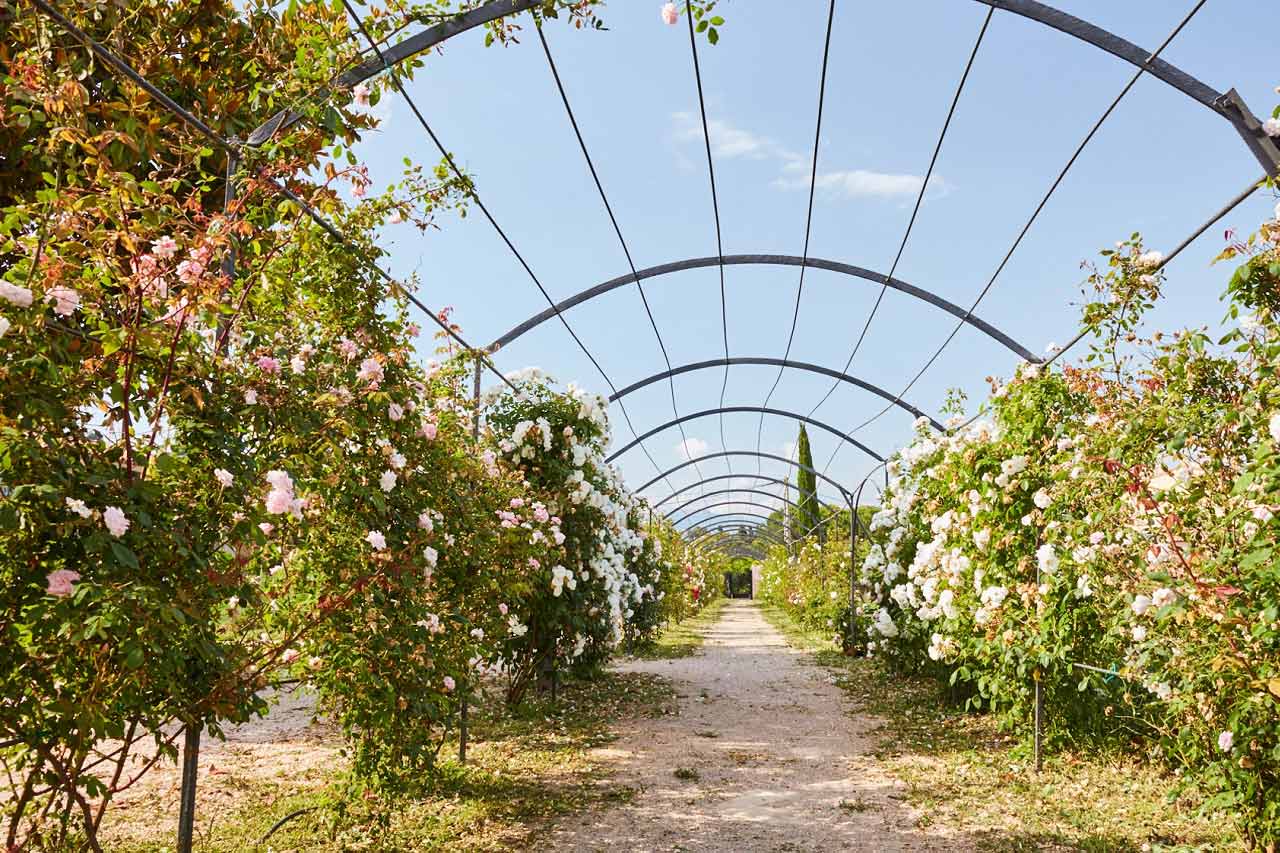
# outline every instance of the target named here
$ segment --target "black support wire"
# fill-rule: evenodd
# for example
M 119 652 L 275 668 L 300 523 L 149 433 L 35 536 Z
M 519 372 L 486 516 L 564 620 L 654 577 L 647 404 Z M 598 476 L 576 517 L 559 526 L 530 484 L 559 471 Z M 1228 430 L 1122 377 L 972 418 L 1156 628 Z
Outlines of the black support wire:
M 710 182 L 716 237 L 722 317 L 722 332 L 725 360 L 729 358 L 727 331 L 727 310 L 725 290 L 724 255 L 715 176 L 703 87 L 701 77 L 696 37 L 694 30 L 691 0 L 686 0 L 686 14 L 694 72 Z M 723 376 L 719 404 L 723 408 L 729 374 L 729 367 L 726 363 Z M 718 420 L 722 449 L 727 451 L 727 445 L 724 433 L 723 413 Z M 732 473 L 732 463 L 726 458 L 726 465 Z
M 556 86 L 582 153 L 631 271 L 646 313 L 656 338 L 668 371 L 672 370 L 671 360 L 646 295 L 627 243 L 621 231 L 620 226 L 605 192 L 596 168 L 590 155 L 575 115 L 571 106 L 543 30 L 540 19 L 536 24 L 536 30 Z M 679 419 L 679 413 L 675 389 L 674 376 L 669 376 L 669 387 L 673 414 Z M 688 450 L 688 438 L 682 423 L 679 429 L 683 442 L 682 447 Z M 621 395 L 615 389 L 614 400 L 619 399 Z M 696 475 L 701 478 L 701 471 L 695 466 Z
M 381 61 L 392 85 L 410 109 L 455 176 L 465 182 L 466 178 L 447 149 L 433 130 L 414 101 L 401 84 L 393 68 L 349 0 L 342 0 L 344 7 L 354 23 Z M 549 305 L 555 307 L 554 301 L 528 263 L 482 201 L 472 185 L 468 192 L 472 200 L 528 275 Z M 562 314 L 556 309 L 556 315 L 570 336 L 595 367 L 611 390 L 616 393 L 616 387 L 596 358 L 588 349 Z M 625 406 L 619 404 L 625 420 L 633 435 L 637 434 Z M 656 470 L 662 470 L 647 448 L 641 443 L 642 450 Z
M 824 42 L 811 166 L 811 173 L 806 215 L 802 261 L 791 324 L 783 360 L 787 360 L 794 342 L 804 285 L 806 266 L 809 251 L 814 201 L 816 192 L 816 180 L 827 74 L 835 5 L 835 0 L 830 0 Z M 781 366 L 762 406 L 767 407 L 783 375 Z M 756 450 L 761 449 L 764 415 L 762 411 L 758 425 Z
M 57 23 L 107 65 L 145 91 L 167 111 L 188 125 L 229 156 L 242 160 L 248 155 L 242 146 L 224 137 L 153 84 L 118 55 L 99 43 L 64 16 L 46 0 L 31 0 L 38 9 Z M 427 307 L 403 285 L 369 257 L 367 253 L 313 207 L 284 184 L 274 179 L 265 179 L 275 190 L 295 204 L 314 222 L 342 246 L 366 268 L 388 282 L 393 292 L 399 292 L 424 313 L 464 350 L 480 359 L 484 365 L 512 390 L 518 390 L 493 363 L 485 351 L 474 348 L 434 311 Z
M 905 231 L 887 277 L 865 322 L 842 372 L 848 372 L 865 338 L 888 289 L 888 282 L 892 280 L 906 247 L 918 215 L 942 147 L 962 94 L 995 10 L 993 5 L 988 11 L 960 78 L 934 149 Z M 839 385 L 838 380 L 808 413 L 811 417 L 829 398 Z
M 1179 243 L 1173 250 L 1151 269 L 1152 274 L 1161 271 L 1210 228 L 1250 197 L 1269 179 L 1265 174 L 1251 183 Z M 1064 355 L 1089 335 L 1090 329 L 1086 327 L 1079 331 L 1062 347 L 1041 362 L 1041 367 L 1047 367 Z M 893 456 L 872 467 L 857 485 L 858 489 L 869 482 L 875 473 L 885 467 Z M 948 431 L 952 433 L 962 430 L 976 422 L 984 413 L 980 410 L 965 421 Z
M 1124 87 L 1090 129 L 1044 195 L 993 273 L 970 307 L 969 313 L 973 312 L 989 292 L 1034 223 L 1081 154 L 1122 100 L 1145 73 L 1149 67 L 1205 4 L 1208 0 L 1199 0 L 1160 45 L 1137 70 Z M 954 328 L 935 352 L 900 392 L 899 397 L 911 389 L 914 385 L 937 360 L 962 327 L 963 322 Z M 890 410 L 890 405 L 854 428 L 850 432 L 856 432 L 873 422 Z M 827 464 L 828 468 L 843 445 L 838 445 Z

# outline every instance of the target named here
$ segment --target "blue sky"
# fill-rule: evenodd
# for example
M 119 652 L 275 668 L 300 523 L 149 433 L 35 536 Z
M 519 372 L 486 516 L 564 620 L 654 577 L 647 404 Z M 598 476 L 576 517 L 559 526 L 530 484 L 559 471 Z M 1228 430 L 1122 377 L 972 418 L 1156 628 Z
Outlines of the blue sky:
M 974 66 L 897 276 L 967 307 L 983 287 L 1058 171 L 1134 69 L 1076 39 L 1005 12 L 996 13 Z M 1083 259 L 1137 230 L 1153 249 L 1169 249 L 1262 171 L 1227 122 L 1157 80 L 1140 80 L 1086 150 L 976 312 L 1038 353 L 1076 331 Z M 988 7 L 970 0 L 912 0 L 875 4 L 837 0 L 809 255 L 888 272 L 947 108 Z M 590 177 L 528 17 L 521 45 L 485 48 L 478 31 L 454 39 L 420 71 L 408 89 L 550 294 L 558 300 L 629 270 Z M 638 268 L 715 253 L 715 232 L 687 30 L 661 24 L 657 0 L 615 0 L 601 10 L 608 32 L 577 31 L 553 22 L 547 36 L 593 159 Z M 720 45 L 699 44 L 726 253 L 801 254 L 827 3 L 818 0 L 772 3 L 726 0 Z M 408 226 L 390 226 L 381 239 L 397 275 L 418 274 L 426 304 L 453 307 L 469 341 L 487 343 L 547 304 L 485 219 L 474 213 L 424 237 Z M 1263 0 L 1210 0 L 1161 56 L 1221 91 L 1235 86 L 1258 115 L 1270 114 L 1280 76 Z M 954 325 L 954 317 L 890 290 L 849 372 L 893 392 L 901 390 Z M 662 357 L 634 284 L 567 312 L 566 317 L 618 388 L 663 369 Z M 733 267 L 725 270 L 730 355 L 782 357 L 800 274 L 794 267 Z M 841 368 L 880 289 L 864 280 L 809 270 L 790 358 Z M 723 356 L 718 272 L 712 267 L 647 280 L 644 287 L 675 365 Z M 1276 203 L 1261 192 L 1171 263 L 1166 298 L 1150 318 L 1156 328 L 1219 324 L 1225 270 L 1208 267 L 1228 225 L 1247 233 Z M 965 389 L 973 405 L 985 397 L 983 377 L 1010 374 L 1018 359 L 1001 345 L 966 327 L 906 397 L 921 409 L 936 414 L 949 388 Z M 1192 6 L 1191 0 L 1058 0 L 1057 6 L 1152 50 Z M 396 179 L 402 156 L 432 164 L 436 154 L 404 104 L 390 92 L 375 109 L 387 120 L 356 149 L 379 187 Z M 495 358 L 504 371 L 533 365 L 607 395 L 607 384 L 558 323 L 548 321 Z M 842 385 L 815 415 L 847 431 L 881 410 L 883 400 Z M 828 378 L 787 370 L 769 405 L 806 414 L 832 384 Z M 674 416 L 665 381 L 629 395 L 625 407 L 640 434 Z M 706 369 L 675 380 L 680 414 L 717 406 L 723 372 Z M 778 369 L 752 366 L 731 369 L 725 405 L 761 405 Z M 908 438 L 912 417 L 895 409 L 854 435 L 885 456 Z M 734 413 L 723 418 L 728 450 L 755 449 L 759 416 Z M 828 469 L 833 478 L 855 485 L 874 462 L 846 445 Z M 760 448 L 783 454 L 797 433 L 794 420 L 766 416 Z M 679 430 L 672 428 L 645 442 L 663 469 L 682 461 Z M 712 453 L 723 448 L 714 416 L 685 424 L 690 441 Z M 637 448 L 619 460 L 628 482 L 637 487 L 658 472 Z M 837 446 L 832 435 L 809 429 L 820 469 Z M 614 405 L 615 446 L 633 437 Z M 700 465 L 703 475 L 728 473 L 724 459 Z M 669 478 L 676 489 L 694 480 L 690 466 Z M 756 472 L 755 461 L 737 457 L 732 470 Z M 763 473 L 784 478 L 785 465 L 765 462 Z M 669 492 L 661 483 L 645 493 L 657 499 Z

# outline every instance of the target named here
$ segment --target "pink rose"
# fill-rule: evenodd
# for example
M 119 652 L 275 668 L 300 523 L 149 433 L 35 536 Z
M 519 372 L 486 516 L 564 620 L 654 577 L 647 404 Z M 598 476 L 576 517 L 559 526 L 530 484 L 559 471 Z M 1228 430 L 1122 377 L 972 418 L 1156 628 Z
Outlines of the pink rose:
M 450 676 L 445 676 L 442 681 L 444 688 L 446 692 L 452 692 L 456 687 L 456 681 Z
M 290 512 L 293 506 L 293 497 L 291 493 L 278 490 L 273 490 L 268 493 L 265 502 L 265 507 L 267 512 L 271 514 L 282 514 Z
M 362 82 L 356 85 L 352 90 L 354 102 L 358 107 L 367 108 L 370 106 L 370 88 L 367 84 Z
M 181 282 L 189 285 L 193 285 L 199 282 L 204 273 L 204 265 L 197 261 L 192 259 L 188 259 L 179 263 L 177 267 L 177 274 Z
M 69 595 L 75 590 L 73 584 L 80 579 L 81 575 L 74 571 L 66 569 L 61 569 L 48 574 L 46 594 L 62 598 Z
M 65 317 L 71 315 L 80 305 L 80 295 L 76 290 L 63 286 L 55 286 L 46 291 L 45 300 L 54 303 L 53 309 L 56 315 Z
M 380 551 L 386 549 L 386 542 L 385 537 L 381 531 L 369 531 L 366 536 L 366 540 L 375 551 Z
M 256 361 L 256 366 L 263 371 L 267 373 L 276 374 L 280 372 L 280 362 L 276 359 L 272 357 L 264 355 L 259 357 Z
M 122 510 L 117 507 L 112 506 L 106 508 L 103 513 L 103 519 L 104 523 L 111 535 L 118 538 L 126 533 L 130 525 L 130 522 L 125 515 Z
M 164 235 L 152 243 L 152 251 L 158 257 L 167 259 L 173 257 L 179 247 L 176 242 L 170 235 Z
M 676 5 L 672 2 L 668 2 L 661 8 L 661 17 L 664 23 L 668 25 L 675 25 L 679 19 L 679 14 Z

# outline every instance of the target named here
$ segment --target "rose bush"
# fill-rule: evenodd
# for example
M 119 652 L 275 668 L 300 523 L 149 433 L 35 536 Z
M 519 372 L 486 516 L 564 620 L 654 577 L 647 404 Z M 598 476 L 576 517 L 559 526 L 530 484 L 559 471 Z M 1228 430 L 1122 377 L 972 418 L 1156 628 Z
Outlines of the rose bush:
M 1097 342 L 1082 362 L 1046 371 L 1026 364 L 1008 384 L 995 383 L 985 416 L 940 435 L 918 422 L 916 439 L 889 463 L 890 488 L 871 525 L 875 544 L 861 567 L 859 612 L 864 616 L 867 647 L 891 667 L 932 673 L 969 693 L 972 704 L 995 711 L 1009 726 L 1027 726 L 1036 682 L 1043 687 L 1050 736 L 1076 741 L 1119 739 L 1163 754 L 1184 780 L 1205 794 L 1204 807 L 1236 814 L 1248 839 L 1270 850 L 1280 841 L 1280 637 L 1275 516 L 1280 488 L 1280 391 L 1273 368 L 1280 353 L 1280 222 L 1268 221 L 1252 239 L 1231 245 L 1223 257 L 1245 257 L 1226 290 L 1230 318 L 1237 326 L 1217 343 L 1199 330 L 1141 338 L 1138 326 L 1163 285 L 1159 253 L 1145 251 L 1136 237 L 1105 253 L 1106 265 L 1088 279 L 1098 297 L 1085 305 L 1084 320 Z
M 183 725 L 219 731 L 267 710 L 263 690 L 283 678 L 308 681 L 350 742 L 352 790 L 395 795 L 427 780 L 461 697 L 512 660 L 520 623 L 510 588 L 534 584 L 555 599 L 540 571 L 593 572 L 555 639 L 599 661 L 662 566 L 637 544 L 628 499 L 609 472 L 595 467 L 601 435 L 592 436 L 590 482 L 610 503 L 582 506 L 580 484 L 537 476 L 490 448 L 509 437 L 474 436 L 469 354 L 443 346 L 444 365 L 418 358 L 419 334 L 403 290 L 390 290 L 371 267 L 376 229 L 386 221 L 410 221 L 426 232 L 438 211 L 465 207 L 468 179 L 409 166 L 398 184 L 376 193 L 348 147 L 375 122 L 366 109 L 380 98 L 378 83 L 320 100 L 311 95 L 356 57 L 356 40 L 333 40 L 347 25 L 340 7 L 297 3 L 277 14 L 264 5 L 141 3 L 123 7 L 60 3 L 63 12 L 224 135 L 242 134 L 286 104 L 303 116 L 244 161 L 228 203 L 225 155 L 32 12 L 8 23 L 1 118 L 7 188 L 0 228 L 0 596 L 0 755 L 12 784 L 4 805 L 7 847 L 96 845 L 110 798 L 168 756 Z M 355 247 L 339 244 L 278 194 L 277 177 L 334 221 Z M 583 399 L 546 391 L 538 403 L 574 421 Z M 373 30 L 387 33 L 414 10 L 371 13 Z M 555 4 L 574 23 L 594 21 L 590 2 Z M 514 25 L 502 21 L 489 27 L 503 41 Z M 565 512 L 566 529 L 538 508 Z M 602 415 L 574 423 L 603 430 Z

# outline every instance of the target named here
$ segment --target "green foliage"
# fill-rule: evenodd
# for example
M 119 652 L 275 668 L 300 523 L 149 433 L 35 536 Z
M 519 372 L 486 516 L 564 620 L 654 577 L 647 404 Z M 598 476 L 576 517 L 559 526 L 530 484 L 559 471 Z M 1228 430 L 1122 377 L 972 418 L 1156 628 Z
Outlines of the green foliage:
M 508 587 L 544 590 L 532 566 L 562 565 L 579 578 L 600 528 L 623 543 L 609 578 L 626 577 L 634 532 L 613 513 L 571 513 L 572 536 L 526 508 L 510 526 L 499 515 L 536 504 L 573 505 L 566 480 L 532 478 L 516 463 L 477 452 L 469 359 L 441 338 L 442 365 L 420 359 L 436 346 L 410 321 L 406 282 L 391 292 L 366 261 L 379 259 L 375 230 L 395 216 L 429 232 L 441 211 L 464 211 L 471 181 L 408 163 L 401 181 L 376 194 L 350 146 L 377 122 L 361 102 L 377 103 L 381 85 L 317 96 L 359 56 L 342 4 L 177 3 L 146 0 L 130 4 L 62 3 L 59 10 L 224 135 L 240 137 L 285 106 L 303 115 L 241 163 L 234 202 L 226 203 L 227 156 L 31 8 L 8 20 L 0 55 L 0 150 L 4 150 L 0 220 L 0 630 L 0 754 L 11 787 L 2 798 L 7 846 L 93 846 L 112 795 L 133 782 L 138 759 L 172 756 L 183 724 L 219 730 L 266 710 L 261 691 L 279 678 L 308 680 L 349 743 L 351 796 L 375 791 L 386 805 L 423 783 L 476 675 L 520 668 L 509 642 L 526 599 L 505 600 Z M 651 557 L 636 584 L 583 579 L 578 605 L 641 597 L 659 566 Z M 378 35 L 458 5 L 435 2 L 365 11 Z M 580 623 L 598 663 L 622 628 L 573 609 L 557 625 Z M 357 248 L 341 246 L 278 193 L 277 176 L 334 222 Z M 570 423 L 581 401 L 540 388 L 538 404 Z M 569 21 L 584 21 L 592 3 L 556 3 Z
M 797 469 L 796 477 L 797 489 L 797 506 L 793 523 L 792 538 L 798 540 L 810 535 L 816 535 L 820 532 L 818 526 L 821 518 L 820 505 L 817 496 L 816 474 L 813 469 L 813 459 L 809 439 L 805 425 L 800 424 L 797 442 L 797 460 L 802 467 Z
M 1012 381 L 994 387 L 987 417 L 944 437 L 922 425 L 915 441 L 890 463 L 891 483 L 883 510 L 871 521 L 876 545 L 861 566 L 859 608 L 868 619 L 867 648 L 894 670 L 930 674 L 968 695 L 971 706 L 991 710 L 1006 728 L 1027 731 L 1037 681 L 1044 691 L 1051 744 L 1109 744 L 1164 757 L 1180 774 L 1179 790 L 1193 788 L 1203 795 L 1203 809 L 1235 815 L 1245 838 L 1267 850 L 1280 843 L 1280 639 L 1275 516 L 1280 507 L 1280 394 L 1273 365 L 1280 359 L 1280 332 L 1273 297 L 1280 288 L 1280 222 L 1268 221 L 1255 238 L 1230 248 L 1224 257 L 1245 257 L 1226 290 L 1230 317 L 1241 324 L 1216 346 L 1199 330 L 1139 340 L 1142 314 L 1160 298 L 1159 254 L 1144 251 L 1137 236 L 1104 254 L 1106 269 L 1092 271 L 1088 280 L 1099 297 L 1083 309 L 1096 343 L 1081 363 L 1047 371 L 1024 365 Z

